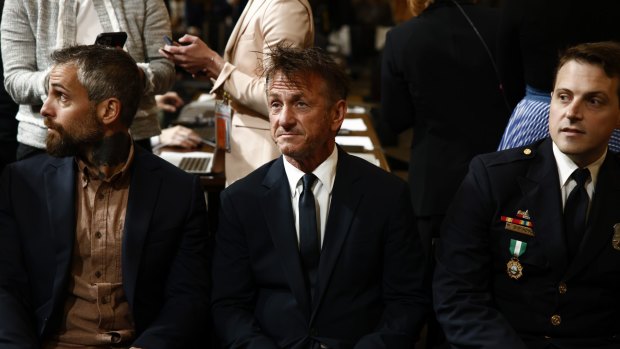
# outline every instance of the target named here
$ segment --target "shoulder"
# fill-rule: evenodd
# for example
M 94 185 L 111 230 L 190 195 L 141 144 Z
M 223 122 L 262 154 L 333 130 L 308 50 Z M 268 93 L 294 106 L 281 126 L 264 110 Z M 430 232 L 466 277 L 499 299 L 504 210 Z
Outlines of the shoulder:
M 307 0 L 267 0 L 265 6 L 266 11 L 269 12 L 268 10 L 278 10 L 278 11 L 302 9 L 310 11 L 311 7 Z
M 152 172 L 156 171 L 160 173 L 163 178 L 165 178 L 165 183 L 173 183 L 177 184 L 180 182 L 193 182 L 196 180 L 196 176 L 186 172 L 158 156 L 138 147 L 135 147 L 134 161 L 133 166 L 135 166 L 134 171 L 136 170 L 148 172 Z
M 54 157 L 46 153 L 42 153 L 37 155 L 29 157 L 23 160 L 17 161 L 7 166 L 8 169 L 20 175 L 27 176 L 32 176 L 40 174 L 50 167 L 55 168 L 66 166 L 72 166 L 75 162 L 74 157 L 66 157 L 60 158 Z
M 344 176 L 347 181 L 351 180 L 359 183 L 369 190 L 377 188 L 383 191 L 390 189 L 406 187 L 406 182 L 402 179 L 363 159 L 347 153 L 341 150 L 339 154 L 336 183 L 339 182 L 338 176 Z
M 286 180 L 286 177 L 282 163 L 281 156 L 280 158 L 274 159 L 263 165 L 246 176 L 236 181 L 227 187 L 223 192 L 228 196 L 253 196 L 266 191 L 265 182 L 268 176 L 275 176 L 273 175 L 281 176 L 280 180 Z
M 485 154 L 482 154 L 475 157 L 489 167 L 509 165 L 519 163 L 530 161 L 537 158 L 544 150 L 543 146 L 541 146 L 542 141 L 538 141 L 538 142 L 528 145 L 504 150 Z

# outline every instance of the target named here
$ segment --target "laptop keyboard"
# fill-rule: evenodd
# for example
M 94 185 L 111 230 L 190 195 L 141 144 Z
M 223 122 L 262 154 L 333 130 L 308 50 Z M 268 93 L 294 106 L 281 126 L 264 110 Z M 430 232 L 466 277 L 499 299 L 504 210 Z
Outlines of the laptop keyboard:
M 212 158 L 206 157 L 183 157 L 180 162 L 178 167 L 181 169 L 191 173 L 206 173 L 208 168 L 209 163 Z

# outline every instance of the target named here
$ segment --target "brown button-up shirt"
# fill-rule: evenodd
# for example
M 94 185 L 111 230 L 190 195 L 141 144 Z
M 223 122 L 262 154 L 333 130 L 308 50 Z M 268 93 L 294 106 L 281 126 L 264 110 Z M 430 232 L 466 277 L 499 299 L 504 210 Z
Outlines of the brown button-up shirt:
M 79 171 L 76 182 L 77 190 L 76 206 L 77 210 L 76 233 L 68 292 L 64 310 L 64 320 L 60 331 L 44 348 L 51 349 L 107 347 L 126 344 L 128 346 L 134 338 L 134 326 L 129 307 L 123 287 L 121 258 L 123 231 L 128 198 L 130 179 L 129 169 L 133 160 L 133 145 L 127 161 L 123 168 L 108 179 L 101 179 L 91 173 L 84 162 L 77 160 Z

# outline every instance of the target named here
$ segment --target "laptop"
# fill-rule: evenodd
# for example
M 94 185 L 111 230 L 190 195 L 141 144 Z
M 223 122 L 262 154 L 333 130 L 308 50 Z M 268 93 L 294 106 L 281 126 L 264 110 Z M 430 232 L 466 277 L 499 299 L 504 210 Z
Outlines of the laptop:
M 213 158 L 213 153 L 205 152 L 182 152 L 164 151 L 159 154 L 160 157 L 187 172 L 194 174 L 207 174 L 211 173 Z

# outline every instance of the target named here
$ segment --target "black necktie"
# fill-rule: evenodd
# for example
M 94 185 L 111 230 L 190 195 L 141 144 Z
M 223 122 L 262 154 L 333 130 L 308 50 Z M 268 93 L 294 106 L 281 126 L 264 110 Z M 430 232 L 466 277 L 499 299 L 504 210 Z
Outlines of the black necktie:
M 589 202 L 589 197 L 585 187 L 585 183 L 590 177 L 590 171 L 586 168 L 584 169 L 578 168 L 571 174 L 571 178 L 575 180 L 577 184 L 570 193 L 567 199 L 564 210 L 564 218 L 569 257 L 572 259 L 576 254 L 578 250 L 586 228 L 587 213 Z
M 320 252 L 318 235 L 315 203 L 315 199 L 312 190 L 312 186 L 317 178 L 313 173 L 307 173 L 302 177 L 303 189 L 299 201 L 299 219 L 300 241 L 300 252 L 302 259 L 307 285 L 312 296 L 316 280 L 316 274 L 318 266 Z

